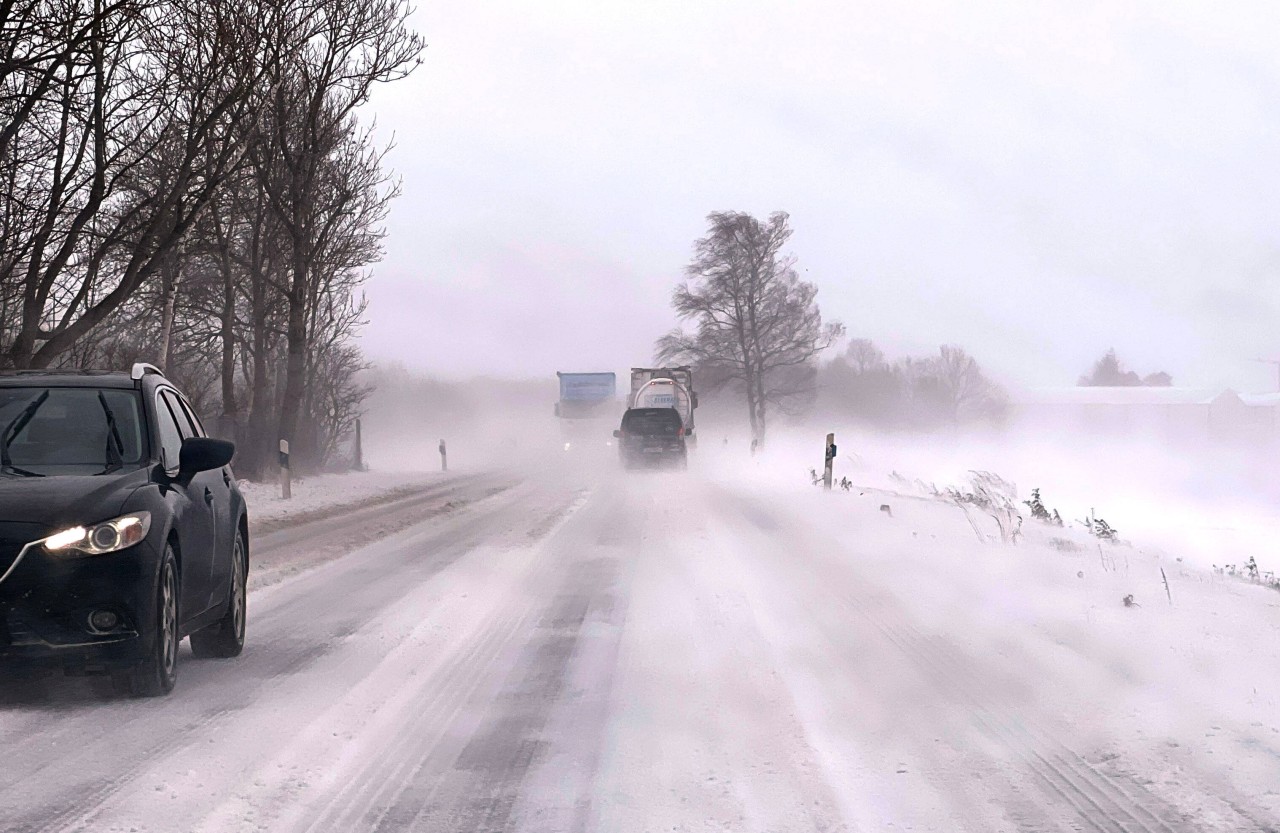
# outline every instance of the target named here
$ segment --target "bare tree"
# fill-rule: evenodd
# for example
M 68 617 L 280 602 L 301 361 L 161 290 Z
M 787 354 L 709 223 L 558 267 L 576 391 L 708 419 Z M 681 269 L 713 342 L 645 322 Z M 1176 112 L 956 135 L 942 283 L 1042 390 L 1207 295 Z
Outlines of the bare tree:
M 350 190 L 325 179 L 329 164 L 351 137 L 350 115 L 367 100 L 374 85 L 406 76 L 418 63 L 423 41 L 405 25 L 410 9 L 405 0 L 316 0 L 305 38 L 286 39 L 304 28 L 291 25 L 282 35 L 281 59 L 270 68 L 272 94 L 253 146 L 253 160 L 259 181 L 290 244 L 289 280 L 285 293 L 287 308 L 287 355 L 278 430 L 281 438 L 295 438 L 304 409 L 311 333 L 308 326 L 317 277 L 314 272 L 327 226 L 337 220 L 354 196 Z
M 885 354 L 871 339 L 861 338 L 856 338 L 850 340 L 842 356 L 843 361 L 856 373 L 860 375 L 882 369 L 886 366 Z
M 384 157 L 354 118 L 374 84 L 401 77 L 415 65 L 422 42 L 404 27 L 408 6 L 398 0 L 0 0 L 0 366 L 122 366 L 138 360 L 160 361 L 204 411 L 221 411 L 215 430 L 240 442 L 240 473 L 264 475 L 282 422 L 299 436 L 304 463 L 317 466 L 336 453 L 368 391 L 355 380 L 365 366 L 352 340 L 364 319 L 363 283 L 381 254 L 382 224 L 398 186 L 383 170 Z
M 937 381 L 940 398 L 946 409 L 946 417 L 953 424 L 969 421 L 1000 417 L 1005 407 L 1007 399 L 1003 391 L 996 384 L 986 377 L 975 359 L 962 348 L 954 345 L 945 345 L 940 348 L 939 355 L 932 360 L 932 370 Z
M 64 76 L 68 64 L 76 61 L 99 38 L 111 16 L 135 14 L 149 3 L 133 0 L 116 0 L 112 2 L 51 2 L 47 0 L 6 0 L 0 4 L 0 101 L 0 159 L 7 158 L 15 140 L 29 121 L 36 117 Z
M 763 442 L 771 409 L 783 409 L 800 397 L 811 395 L 814 389 L 814 363 L 817 356 L 843 334 L 843 326 L 837 322 L 823 324 L 814 284 L 799 280 L 794 259 L 781 251 L 792 234 L 787 213 L 774 212 L 765 223 L 744 212 L 717 212 L 708 216 L 709 234 L 695 243 L 695 257 L 686 269 L 686 278 L 673 295 L 673 305 L 680 319 L 694 323 L 693 333 L 678 329 L 660 339 L 656 349 L 660 361 L 680 360 L 714 368 L 718 376 L 740 388 L 746 401 L 753 437 Z
M 900 368 L 889 364 L 880 348 L 868 339 L 858 338 L 850 341 L 844 352 L 826 364 L 821 370 L 820 384 L 824 407 L 868 424 L 884 427 L 902 427 L 906 419 L 905 392 L 906 381 Z
M 119 310 L 171 255 L 230 171 L 239 164 L 241 149 L 235 129 L 250 111 L 250 95 L 262 79 L 263 26 L 277 6 L 248 0 L 136 0 L 114 3 L 99 0 L 25 4 L 27 12 L 45 15 L 44 25 L 29 24 L 38 45 L 30 49 L 53 60 L 6 58 L 7 109 L 19 118 L 6 126 L 0 180 L 0 207 L 6 230 L 0 262 L 0 281 L 6 289 L 4 362 L 17 367 L 46 367 Z
M 1095 362 L 1089 374 L 1080 377 L 1078 381 L 1079 386 L 1168 387 L 1172 385 L 1172 376 L 1162 371 L 1154 372 L 1141 377 L 1137 372 L 1127 369 L 1119 359 L 1114 349 L 1109 349 L 1100 359 Z

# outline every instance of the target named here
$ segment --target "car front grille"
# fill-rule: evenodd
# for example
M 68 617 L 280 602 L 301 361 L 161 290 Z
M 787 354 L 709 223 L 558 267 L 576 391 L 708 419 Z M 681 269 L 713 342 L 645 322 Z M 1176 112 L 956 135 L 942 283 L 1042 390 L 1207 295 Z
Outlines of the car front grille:
M 0 621 L 0 641 L 0 645 L 6 645 L 19 646 L 33 644 L 37 644 L 41 641 L 39 635 L 26 621 L 21 615 L 14 611 L 9 614 L 4 620 Z
M 37 540 L 47 535 L 47 531 L 42 525 L 23 522 L 10 522 L 0 521 L 0 576 L 5 575 L 19 555 L 25 545 L 32 541 Z

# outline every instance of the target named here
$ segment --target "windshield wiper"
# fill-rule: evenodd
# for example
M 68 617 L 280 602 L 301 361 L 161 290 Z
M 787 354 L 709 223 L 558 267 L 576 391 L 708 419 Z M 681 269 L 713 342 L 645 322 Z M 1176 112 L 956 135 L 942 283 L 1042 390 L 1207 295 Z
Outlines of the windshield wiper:
M 8 474 L 26 477 L 45 477 L 46 475 L 40 473 L 34 472 L 7 464 L 0 464 L 0 473 Z
M 102 391 L 98 391 L 98 398 L 105 415 L 109 429 L 109 434 L 107 444 L 107 457 L 106 468 L 97 474 L 109 474 L 123 467 L 123 456 L 124 448 L 114 415 Z
M 22 412 L 10 422 L 0 434 L 0 471 L 30 477 L 43 477 L 44 475 L 16 467 L 12 463 L 9 449 L 12 442 L 25 427 L 48 398 L 50 391 L 45 390 L 24 408 Z

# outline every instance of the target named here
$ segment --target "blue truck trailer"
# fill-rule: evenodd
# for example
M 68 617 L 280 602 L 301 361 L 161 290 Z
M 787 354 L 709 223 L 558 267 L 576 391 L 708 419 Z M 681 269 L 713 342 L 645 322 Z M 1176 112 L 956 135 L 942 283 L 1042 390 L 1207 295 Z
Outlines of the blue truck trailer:
M 572 373 L 556 372 L 559 382 L 560 394 L 555 411 L 556 415 L 562 419 L 587 419 L 613 415 L 617 401 L 617 389 L 616 374 L 611 372 L 584 372 Z
M 619 416 L 621 403 L 618 399 L 616 374 L 611 372 L 557 372 L 559 383 L 559 397 L 555 410 L 566 452 L 584 445 L 590 447 L 599 444 L 601 448 L 608 444 L 611 433 Z

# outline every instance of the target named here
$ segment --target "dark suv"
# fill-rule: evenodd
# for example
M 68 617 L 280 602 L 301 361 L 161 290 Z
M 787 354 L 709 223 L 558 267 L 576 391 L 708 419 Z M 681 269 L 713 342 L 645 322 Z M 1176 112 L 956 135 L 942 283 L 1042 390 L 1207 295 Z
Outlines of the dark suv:
M 630 408 L 623 415 L 620 429 L 614 432 L 614 436 L 619 439 L 619 454 L 624 467 L 633 468 L 666 464 L 684 469 L 687 465 L 687 452 L 685 432 L 679 412 L 672 407 Z
M 154 367 L 136 364 L 131 373 L 27 371 L 0 373 L 0 665 L 51 661 L 71 673 L 110 673 L 118 691 L 138 695 L 165 695 L 175 686 L 178 643 L 189 634 L 196 657 L 232 657 L 241 653 L 245 635 L 248 546 L 246 506 L 229 469 L 235 446 L 208 436 L 185 397 Z

